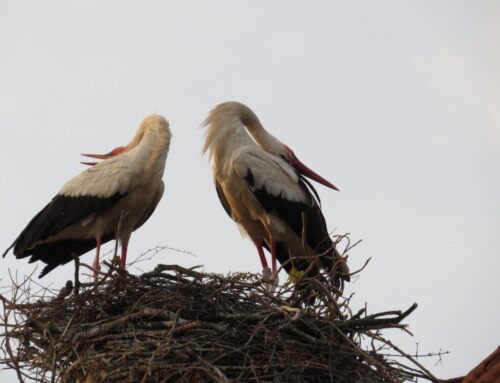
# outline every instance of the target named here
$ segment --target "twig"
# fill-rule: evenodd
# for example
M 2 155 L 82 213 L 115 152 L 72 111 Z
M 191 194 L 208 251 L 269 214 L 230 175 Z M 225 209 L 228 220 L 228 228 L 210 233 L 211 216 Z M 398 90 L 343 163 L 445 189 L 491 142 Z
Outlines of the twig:
M 66 382 L 84 381 L 88 377 L 109 383 L 128 381 L 217 381 L 310 381 L 311 376 L 318 381 L 352 382 L 353 376 L 370 377 L 372 383 L 392 382 L 419 377 L 428 379 L 430 375 L 419 366 L 409 367 L 402 364 L 409 356 L 381 341 L 381 330 L 396 327 L 405 329 L 403 321 L 416 308 L 415 304 L 405 311 L 391 310 L 364 316 L 366 308 L 353 315 L 349 305 L 350 297 L 342 297 L 327 271 L 319 269 L 316 256 L 304 274 L 298 277 L 296 283 L 287 282 L 271 294 L 265 290 L 258 276 L 246 273 L 227 276 L 203 273 L 198 270 L 175 265 L 159 265 L 155 271 L 139 276 L 114 271 L 114 263 L 103 262 L 105 269 L 97 284 L 81 284 L 78 296 L 35 286 L 37 296 L 32 293 L 30 279 L 14 284 L 12 298 L 0 294 L 5 314 L 0 320 L 6 338 L 1 344 L 5 357 L 0 363 L 19 372 L 17 376 L 28 381 L 28 374 L 44 380 Z M 366 350 L 361 349 L 362 339 L 368 336 L 373 341 Z M 311 277 L 308 273 L 317 267 L 318 278 Z M 296 291 L 296 284 L 306 287 L 307 291 Z

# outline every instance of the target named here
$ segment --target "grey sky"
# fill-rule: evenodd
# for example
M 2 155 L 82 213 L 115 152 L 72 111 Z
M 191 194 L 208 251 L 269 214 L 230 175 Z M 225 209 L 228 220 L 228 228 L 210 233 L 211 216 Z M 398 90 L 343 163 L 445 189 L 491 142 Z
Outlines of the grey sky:
M 129 141 L 144 116 L 156 112 L 168 118 L 174 135 L 165 175 L 166 193 L 155 214 L 130 240 L 130 259 L 153 246 L 165 245 L 193 252 L 196 257 L 165 250 L 143 269 L 157 263 L 203 264 L 208 271 L 260 270 L 260 262 L 251 242 L 242 238 L 219 204 L 212 182 L 208 160 L 200 156 L 203 134 L 200 124 L 215 103 L 236 99 L 253 108 L 267 129 L 290 146 L 305 163 L 339 187 L 340 193 L 318 186 L 329 228 L 364 241 L 351 253 L 350 268 L 355 269 L 372 256 L 370 265 L 346 291 L 356 293 L 353 302 L 356 309 L 367 303 L 370 311 L 406 308 L 418 301 L 419 309 L 408 319 L 415 338 L 396 332 L 386 334 L 411 352 L 418 341 L 421 351 L 451 350 L 440 366 L 424 360 L 436 375 L 444 378 L 464 374 L 498 346 L 500 339 L 499 321 L 500 137 L 500 2 L 490 1 L 321 1 L 311 2 L 289 1 L 104 1 L 5 1 L 0 1 L 0 114 L 2 186 L 0 190 L 0 246 L 6 249 L 35 213 L 39 211 L 69 178 L 83 170 L 78 153 L 107 151 Z M 8 256 L 0 270 L 3 285 L 8 281 L 8 268 L 27 274 L 36 267 Z M 59 288 L 74 270 L 70 264 L 51 273 L 43 282 Z M 90 263 L 94 254 L 87 254 L 82 260 Z

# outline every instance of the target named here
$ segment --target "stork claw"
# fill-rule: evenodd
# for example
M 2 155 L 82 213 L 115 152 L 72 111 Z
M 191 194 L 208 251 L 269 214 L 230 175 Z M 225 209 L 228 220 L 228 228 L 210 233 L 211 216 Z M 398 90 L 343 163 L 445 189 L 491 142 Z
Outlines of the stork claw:
M 273 275 L 271 269 L 268 267 L 267 267 L 263 269 L 262 273 L 263 277 L 263 281 L 266 282 L 272 282 L 273 280 Z
M 279 284 L 279 277 L 277 273 L 274 273 L 273 278 L 275 287 L 276 286 L 280 285 Z
M 277 274 L 278 273 L 273 273 L 269 267 L 265 268 L 264 268 L 262 273 L 263 275 L 263 281 L 266 286 L 266 290 L 271 293 L 275 293 L 274 292 L 279 283 L 279 278 Z
M 267 285 L 268 291 L 268 292 L 273 293 L 275 292 L 277 285 L 278 287 L 279 282 L 279 278 L 277 274 L 274 274 L 270 284 Z

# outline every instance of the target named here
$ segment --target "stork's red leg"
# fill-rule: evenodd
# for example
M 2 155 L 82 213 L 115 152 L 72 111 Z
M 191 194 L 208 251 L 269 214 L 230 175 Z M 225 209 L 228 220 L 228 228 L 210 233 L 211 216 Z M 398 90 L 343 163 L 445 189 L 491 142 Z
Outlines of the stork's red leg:
M 127 251 L 129 238 L 126 239 L 122 239 L 121 242 L 122 246 L 121 263 L 122 269 L 125 270 L 126 265 Z
M 273 278 L 275 278 L 277 273 L 277 268 L 276 249 L 276 243 L 274 239 L 270 235 L 270 246 L 272 261 L 272 272 Z
M 253 242 L 257 249 L 260 259 L 263 269 L 263 276 L 264 280 L 268 280 L 272 279 L 272 275 L 270 270 L 261 244 L 255 241 L 253 241 Z
M 100 252 L 101 240 L 99 236 L 96 240 L 96 252 L 93 264 L 94 275 L 93 273 L 94 278 L 94 282 L 97 283 L 98 281 L 98 277 L 100 269 L 100 265 L 99 258 Z
M 261 244 L 255 241 L 253 241 L 253 242 L 257 249 L 260 259 L 263 269 L 269 269 L 267 261 L 262 247 Z

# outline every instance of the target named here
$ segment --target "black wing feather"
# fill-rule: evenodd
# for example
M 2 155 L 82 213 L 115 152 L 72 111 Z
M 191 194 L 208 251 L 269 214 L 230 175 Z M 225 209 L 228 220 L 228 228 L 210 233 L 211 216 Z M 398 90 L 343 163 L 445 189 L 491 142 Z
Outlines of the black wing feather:
M 310 181 L 304 176 L 298 173 L 297 174 L 297 175 L 302 182 L 306 185 L 307 185 L 308 189 L 313 193 L 319 206 L 321 207 L 321 201 L 318 193 Z
M 299 177 L 299 184 L 310 198 L 310 203 L 298 202 L 293 202 L 284 198 L 282 194 L 275 196 L 271 194 L 263 187 L 258 189 L 251 187 L 254 177 L 249 168 L 245 179 L 256 197 L 261 204 L 268 213 L 274 213 L 289 225 L 292 230 L 300 237 L 302 237 L 304 226 L 303 214 L 304 215 L 306 227 L 305 228 L 306 241 L 310 248 L 314 250 L 317 254 L 325 254 L 321 259 L 322 263 L 325 268 L 331 268 L 333 264 L 332 252 L 334 247 L 328 232 L 325 219 L 318 204 L 305 183 Z M 277 243 L 277 257 L 281 264 L 290 258 L 285 244 Z M 308 267 L 308 263 L 305 259 L 304 261 L 297 261 L 294 265 L 298 270 L 303 270 Z
M 57 267 L 73 260 L 73 254 L 76 256 L 80 256 L 93 249 L 96 247 L 96 241 L 93 239 L 80 240 L 76 239 L 68 239 L 51 243 L 38 245 L 34 248 L 29 263 L 32 263 L 39 260 L 47 264 L 44 268 L 39 276 L 41 278 Z M 107 243 L 111 240 L 115 239 L 115 232 L 104 236 L 101 240 L 101 244 Z
M 99 213 L 113 206 L 126 195 L 117 193 L 111 197 L 105 198 L 88 196 L 72 197 L 61 195 L 57 195 L 32 219 L 10 247 L 4 252 L 3 257 L 13 247 L 16 258 L 24 258 L 30 256 L 30 263 L 40 260 L 48 265 L 40 273 L 40 278 L 58 266 L 69 262 L 73 259 L 73 255 L 80 256 L 96 247 L 96 239 L 68 239 L 47 243 L 38 243 L 51 237 L 92 213 Z M 115 238 L 114 233 L 106 235 L 101 239 L 101 243 L 105 243 Z
M 215 183 L 217 194 L 222 205 L 227 214 L 232 218 L 232 211 L 230 206 L 226 198 L 220 185 L 216 180 Z
M 98 213 L 110 208 L 115 205 L 117 201 L 125 196 L 121 194 L 117 193 L 109 198 L 104 198 L 88 196 L 70 197 L 62 195 L 56 195 L 28 224 L 15 241 L 14 252 L 17 258 L 23 258 L 32 254 L 30 248 L 37 243 L 57 234 L 64 229 L 92 213 Z

